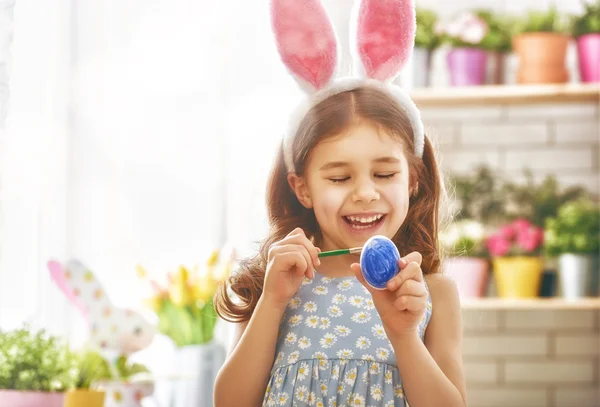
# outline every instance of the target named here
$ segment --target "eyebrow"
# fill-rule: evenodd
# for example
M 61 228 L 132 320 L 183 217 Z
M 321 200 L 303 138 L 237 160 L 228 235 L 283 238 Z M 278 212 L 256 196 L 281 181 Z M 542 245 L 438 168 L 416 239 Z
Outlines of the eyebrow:
M 346 162 L 340 161 L 336 161 L 334 162 L 330 162 L 322 166 L 320 169 L 322 171 L 334 168 L 344 167 L 350 165 Z M 400 163 L 400 160 L 395 157 L 388 156 L 384 157 L 380 157 L 372 161 L 375 163 L 385 163 L 396 164 Z

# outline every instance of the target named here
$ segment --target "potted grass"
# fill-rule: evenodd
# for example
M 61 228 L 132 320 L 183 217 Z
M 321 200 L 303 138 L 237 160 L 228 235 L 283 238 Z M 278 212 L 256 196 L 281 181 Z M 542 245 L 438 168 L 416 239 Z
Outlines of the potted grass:
M 446 56 L 446 60 L 452 86 L 464 86 L 481 85 L 485 83 L 487 64 L 487 53 L 483 45 L 483 41 L 489 31 L 489 27 L 486 21 L 475 13 L 470 11 L 466 11 L 459 14 L 445 25 L 441 25 L 439 30 L 443 37 L 444 43 L 449 44 L 451 48 Z
M 437 14 L 433 11 L 429 9 L 416 7 L 416 23 L 415 44 L 412 56 L 414 67 L 414 80 L 413 85 L 416 87 L 429 87 L 431 82 L 430 80 L 431 68 L 432 54 L 441 45 L 441 39 L 436 30 L 437 25 L 439 20 Z
M 0 332 L 0 407 L 63 407 L 65 391 L 73 387 L 75 380 L 75 360 L 74 355 L 63 341 L 57 337 L 50 335 L 44 330 L 34 331 L 30 326 L 26 325 L 19 329 L 4 332 Z
M 600 275 L 599 255 L 600 251 L 600 210 L 596 204 L 588 199 L 582 199 L 567 203 L 561 206 L 556 217 L 547 219 L 545 237 L 545 251 L 552 256 L 558 256 L 558 270 L 560 293 L 564 298 L 578 298 L 598 295 Z
M 543 230 L 525 219 L 518 219 L 501 227 L 487 238 L 487 247 L 492 259 L 493 272 L 499 297 L 506 298 L 531 298 L 539 296 L 539 292 L 544 263 L 541 255 L 542 251 L 544 234 Z
M 485 246 L 485 231 L 482 224 L 473 220 L 464 220 L 454 222 L 440 234 L 440 241 L 444 249 L 445 257 L 442 264 L 444 273 L 455 281 L 460 297 L 471 298 L 483 297 L 486 291 L 489 277 L 489 263 Z
M 94 389 L 93 386 L 97 381 L 104 380 L 111 377 L 111 373 L 108 365 L 104 358 L 97 352 L 90 350 L 85 350 L 77 353 L 76 370 L 76 380 L 73 388 L 65 393 L 65 407 L 103 407 L 105 400 L 105 391 Z
M 584 3 L 584 14 L 574 18 L 572 26 L 572 34 L 576 41 L 578 60 L 578 64 L 581 81 L 585 83 L 600 82 L 600 0 L 598 0 L 594 3 Z
M 547 11 L 531 11 L 526 18 L 521 21 L 516 30 L 516 34 L 512 41 L 513 48 L 518 57 L 517 83 L 524 84 L 564 83 L 569 81 L 569 75 L 566 65 L 566 55 L 569 42 L 571 37 L 567 32 L 568 28 L 562 17 L 554 6 Z

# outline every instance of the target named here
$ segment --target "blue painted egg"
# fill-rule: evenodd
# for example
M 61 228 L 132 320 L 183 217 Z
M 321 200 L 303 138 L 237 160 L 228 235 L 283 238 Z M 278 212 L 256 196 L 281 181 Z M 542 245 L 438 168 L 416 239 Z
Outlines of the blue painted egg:
M 380 235 L 376 235 L 367 240 L 362 250 L 360 258 L 360 263 L 362 274 L 368 284 L 375 289 L 385 289 L 387 282 L 399 273 L 399 269 L 398 262 L 401 258 L 396 246 L 389 238 Z

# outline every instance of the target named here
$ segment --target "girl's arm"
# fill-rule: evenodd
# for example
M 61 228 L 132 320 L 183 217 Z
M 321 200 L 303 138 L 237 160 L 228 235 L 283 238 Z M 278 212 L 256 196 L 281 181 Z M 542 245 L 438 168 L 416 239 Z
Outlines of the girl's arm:
M 271 370 L 273 364 L 279 325 L 285 310 L 270 303 L 261 296 L 250 320 L 246 323 L 236 325 L 236 333 L 230 355 L 217 376 L 214 389 L 214 407 L 256 407 L 262 405 Z
M 467 407 L 466 386 L 464 378 L 462 358 L 462 323 L 460 303 L 456 287 L 452 280 L 441 274 L 432 274 L 425 277 L 431 295 L 433 306 L 432 316 L 425 334 L 425 344 L 415 333 L 396 340 L 393 344 L 398 366 L 402 376 L 402 382 L 407 399 L 412 407 Z

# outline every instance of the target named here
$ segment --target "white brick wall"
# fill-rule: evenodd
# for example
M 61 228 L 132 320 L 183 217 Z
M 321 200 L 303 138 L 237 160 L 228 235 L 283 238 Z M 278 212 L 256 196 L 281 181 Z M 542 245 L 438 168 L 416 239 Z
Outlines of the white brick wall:
M 524 407 L 600 407 L 600 310 L 463 310 L 464 334 L 464 344 L 463 355 L 470 407 L 503 407 L 507 406 Z
M 516 180 L 522 179 L 524 168 L 530 168 L 538 181 L 547 175 L 554 174 L 563 186 L 578 184 L 585 186 L 595 195 L 600 193 L 599 159 L 600 141 L 600 117 L 598 103 L 573 104 L 548 104 L 493 106 L 483 106 L 423 107 L 423 117 L 427 130 L 439 144 L 441 165 L 445 171 L 463 173 L 480 164 L 487 164 Z

